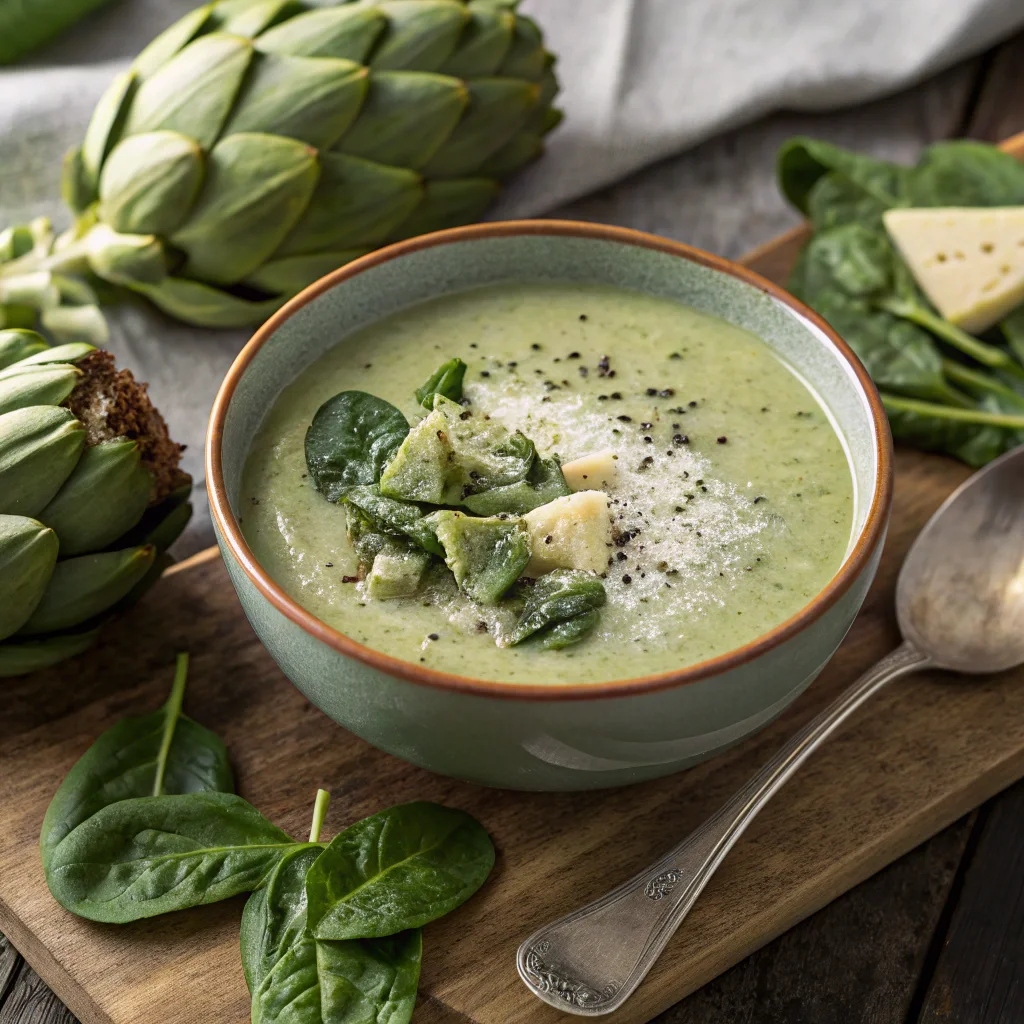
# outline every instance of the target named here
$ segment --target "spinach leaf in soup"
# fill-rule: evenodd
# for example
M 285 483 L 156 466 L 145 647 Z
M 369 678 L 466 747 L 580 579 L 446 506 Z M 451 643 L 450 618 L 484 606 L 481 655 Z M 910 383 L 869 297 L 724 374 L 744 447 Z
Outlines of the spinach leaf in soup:
M 578 641 L 593 629 L 597 622 L 597 610 L 604 605 L 606 598 L 604 586 L 599 577 L 581 570 L 557 569 L 539 578 L 526 592 L 523 608 L 518 621 L 507 637 L 499 638 L 499 646 L 512 646 L 532 637 L 544 646 L 557 649 Z
M 126 718 L 105 731 L 73 766 L 53 796 L 43 821 L 40 843 L 44 869 L 48 867 L 55 849 L 74 829 L 103 808 L 127 798 L 213 791 L 231 793 L 235 786 L 226 748 L 216 735 L 181 713 L 187 678 L 188 655 L 179 654 L 171 694 L 162 708 L 147 716 Z
M 295 849 L 295 841 L 261 815 L 253 806 L 234 794 L 207 792 L 126 799 L 102 808 L 80 824 L 53 849 L 46 875 L 51 894 L 69 911 L 87 919 L 109 923 L 123 923 L 221 900 L 258 889 L 284 853 Z
M 415 503 L 398 500 L 381 495 L 378 486 L 364 486 L 351 489 L 344 500 L 360 509 L 373 524 L 378 532 L 397 537 L 408 537 L 424 550 L 440 557 L 444 557 L 444 550 L 426 521 L 423 512 Z
M 471 896 L 484 883 L 494 863 L 494 849 L 485 829 L 467 813 L 432 803 L 416 802 L 391 808 L 356 823 L 337 835 L 309 870 L 306 881 L 308 927 L 318 941 L 382 937 L 422 926 L 450 912 Z
M 444 363 L 435 370 L 423 385 L 416 389 L 415 396 L 418 403 L 428 411 L 434 409 L 434 396 L 439 394 L 455 402 L 461 401 L 463 394 L 463 383 L 467 365 L 461 358 L 455 357 Z
M 308 469 L 319 491 L 333 502 L 341 501 L 353 487 L 378 484 L 384 467 L 402 443 L 409 431 L 409 424 L 400 410 L 384 400 L 360 391 L 344 391 L 326 401 L 317 411 L 305 436 L 305 456 Z
M 542 458 L 537 456 L 525 480 L 492 488 L 463 498 L 462 504 L 477 516 L 492 516 L 501 514 L 522 515 L 556 499 L 571 493 L 557 458 Z
M 923 153 L 916 167 L 908 175 L 907 205 L 917 207 L 988 207 L 1024 205 L 1024 165 L 995 146 L 970 140 L 954 140 L 931 145 Z

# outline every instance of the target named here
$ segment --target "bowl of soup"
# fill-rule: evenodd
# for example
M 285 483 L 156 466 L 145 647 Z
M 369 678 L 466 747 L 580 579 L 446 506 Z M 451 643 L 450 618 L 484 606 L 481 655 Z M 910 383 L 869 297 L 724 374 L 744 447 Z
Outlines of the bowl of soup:
M 881 402 L 862 364 L 823 320 L 781 289 L 738 265 L 675 242 L 616 227 L 556 221 L 523 221 L 454 229 L 399 243 L 348 264 L 300 294 L 264 325 L 239 355 L 219 391 L 207 439 L 207 468 L 213 518 L 227 569 L 250 623 L 288 678 L 329 717 L 377 747 L 435 772 L 500 788 L 566 790 L 618 786 L 674 772 L 712 756 L 772 721 L 815 679 L 852 624 L 878 566 L 892 497 L 891 442 Z

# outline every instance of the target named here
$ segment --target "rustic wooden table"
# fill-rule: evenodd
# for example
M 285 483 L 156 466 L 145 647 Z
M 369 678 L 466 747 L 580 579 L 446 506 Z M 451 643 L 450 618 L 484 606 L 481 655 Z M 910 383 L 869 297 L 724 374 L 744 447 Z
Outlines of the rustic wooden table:
M 1008 1024 L 1024 1023 L 1024 786 L 1022 782 L 933 838 L 663 1014 L 656 1024 Z M 922 146 L 942 137 L 966 136 L 995 141 L 1024 130 L 1024 33 L 993 50 L 887 100 L 833 114 L 779 114 L 644 171 L 606 191 L 555 212 L 559 216 L 623 224 L 676 238 L 732 258 L 793 225 L 795 218 L 778 196 L 772 171 L 778 143 L 791 134 L 806 133 L 897 160 L 911 161 Z M 74 1024 L 74 1018 L 0 934 L 0 1024 Z M 192 539 L 193 548 L 213 541 L 199 532 Z

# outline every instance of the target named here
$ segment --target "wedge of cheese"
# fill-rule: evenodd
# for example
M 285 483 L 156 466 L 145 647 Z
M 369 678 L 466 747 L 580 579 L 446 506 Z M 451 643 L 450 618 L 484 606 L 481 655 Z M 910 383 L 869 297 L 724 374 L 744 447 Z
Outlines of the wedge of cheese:
M 617 464 L 618 456 L 613 449 L 607 448 L 562 464 L 562 473 L 569 487 L 573 491 L 613 488 L 617 478 Z
M 919 285 L 943 317 L 969 332 L 979 333 L 992 326 L 1024 301 L 1024 207 L 986 208 L 950 208 L 889 209 L 883 216 L 885 227 Z
M 612 540 L 612 524 L 607 493 L 596 490 L 586 490 L 558 498 L 527 513 L 524 518 L 529 532 L 531 545 L 531 559 L 522 573 L 529 577 L 537 577 L 558 568 L 589 570 L 596 573 L 604 572 L 607 567 Z

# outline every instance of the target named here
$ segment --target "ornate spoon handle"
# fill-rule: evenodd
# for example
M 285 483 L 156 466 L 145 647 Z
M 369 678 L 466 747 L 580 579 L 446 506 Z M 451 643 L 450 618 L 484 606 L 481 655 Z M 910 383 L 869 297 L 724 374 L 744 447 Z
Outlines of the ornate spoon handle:
M 931 660 L 906 641 L 856 681 L 837 700 L 798 733 L 714 815 L 663 858 L 600 899 L 538 930 L 519 947 L 516 966 L 523 981 L 539 998 L 561 1010 L 583 1016 L 608 1014 L 623 1004 L 641 982 L 710 879 L 747 826 L 811 753 L 868 699 L 894 678 L 928 667 Z

